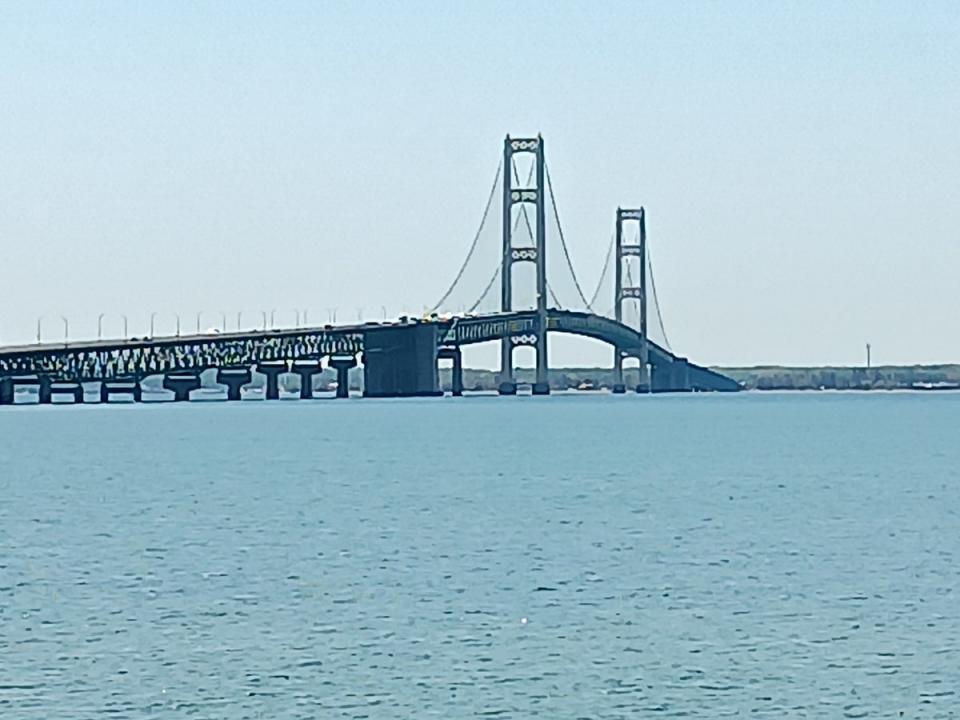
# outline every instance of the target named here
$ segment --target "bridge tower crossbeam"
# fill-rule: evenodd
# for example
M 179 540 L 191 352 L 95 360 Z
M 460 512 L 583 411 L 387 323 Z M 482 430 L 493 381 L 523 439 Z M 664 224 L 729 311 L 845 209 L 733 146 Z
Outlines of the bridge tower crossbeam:
M 614 308 L 615 321 L 623 323 L 623 309 L 627 302 L 639 302 L 640 327 L 636 328 L 641 336 L 639 377 L 638 392 L 648 392 L 650 387 L 649 376 L 649 353 L 647 323 L 646 229 L 644 208 L 626 209 L 618 207 L 616 215 L 615 255 Z M 623 361 L 625 356 L 623 348 L 614 347 L 614 392 L 622 394 L 625 390 L 623 378 Z M 638 241 L 634 243 L 624 243 L 624 225 L 630 221 L 638 224 Z M 636 274 L 628 273 L 628 277 L 638 277 L 638 285 L 624 286 L 624 273 L 629 263 L 639 263 Z
M 536 138 L 511 138 L 508 134 L 504 140 L 503 169 L 501 297 L 501 311 L 512 312 L 512 265 L 518 262 L 534 262 L 536 267 L 536 299 L 537 329 L 535 335 L 536 361 L 536 380 L 532 390 L 534 394 L 549 395 L 547 333 L 546 227 L 545 168 L 544 140 L 539 134 Z M 513 212 L 516 205 L 523 207 L 524 203 L 533 204 L 535 209 L 535 245 L 531 247 L 514 246 L 513 231 Z M 501 340 L 501 366 L 499 390 L 501 394 L 516 394 L 516 389 L 513 364 L 513 350 L 519 344 L 516 338 L 506 337 Z M 528 153 L 535 155 L 535 187 L 514 187 L 512 170 L 515 154 Z

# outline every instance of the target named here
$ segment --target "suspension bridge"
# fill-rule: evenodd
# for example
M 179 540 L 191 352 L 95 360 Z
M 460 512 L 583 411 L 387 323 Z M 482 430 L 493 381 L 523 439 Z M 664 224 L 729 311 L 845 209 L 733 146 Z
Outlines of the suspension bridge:
M 290 372 L 300 377 L 300 397 L 313 398 L 313 378 L 327 367 L 337 370 L 336 397 L 348 397 L 350 369 L 362 364 L 364 397 L 441 396 L 439 362 L 452 361 L 452 395 L 463 395 L 463 347 L 492 341 L 500 343 L 499 394 L 517 394 L 514 355 L 519 348 L 531 348 L 535 354 L 534 395 L 550 394 L 548 338 L 554 333 L 578 334 L 612 346 L 613 393 L 625 393 L 624 364 L 637 362 L 637 392 L 739 391 L 737 382 L 674 353 L 667 339 L 655 285 L 644 208 L 617 208 L 614 228 L 596 287 L 588 296 L 574 268 L 561 224 L 542 137 L 513 138 L 506 136 L 500 162 L 477 231 L 448 289 L 423 317 L 388 322 L 254 330 L 169 336 L 35 344 L 0 348 L 0 404 L 13 404 L 18 387 L 35 387 L 41 404 L 65 395 L 80 403 L 86 400 L 85 384 L 98 383 L 102 403 L 119 394 L 142 400 L 142 381 L 157 375 L 176 401 L 185 401 L 201 386 L 200 374 L 213 369 L 229 400 L 238 400 L 256 371 L 266 377 L 266 399 L 278 399 L 281 376 Z M 491 213 L 498 193 L 502 199 L 499 224 Z

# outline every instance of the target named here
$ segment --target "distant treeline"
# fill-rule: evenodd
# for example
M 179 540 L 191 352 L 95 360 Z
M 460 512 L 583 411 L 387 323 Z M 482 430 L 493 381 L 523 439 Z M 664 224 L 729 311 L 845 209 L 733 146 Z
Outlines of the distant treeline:
M 960 388 L 960 364 L 948 365 L 859 367 L 793 367 L 765 366 L 732 368 L 716 367 L 712 369 L 736 380 L 747 390 L 871 390 Z M 580 387 L 610 388 L 613 383 L 613 372 L 607 368 L 564 368 L 551 370 L 549 376 L 551 386 L 556 389 L 572 389 Z M 495 371 L 464 369 L 464 384 L 467 389 L 494 390 L 497 386 Z M 636 368 L 624 370 L 624 381 L 629 386 L 635 386 L 639 379 Z M 517 379 L 522 382 L 532 382 L 535 377 L 533 369 L 517 369 Z M 449 386 L 449 373 L 441 370 L 441 380 L 445 386 Z
M 738 381 L 747 389 L 770 390 L 800 390 L 823 389 L 850 390 L 882 390 L 919 388 L 930 389 L 960 387 L 960 365 L 881 366 L 869 368 L 861 367 L 790 367 L 768 366 L 733 368 L 717 368 L 718 371 Z

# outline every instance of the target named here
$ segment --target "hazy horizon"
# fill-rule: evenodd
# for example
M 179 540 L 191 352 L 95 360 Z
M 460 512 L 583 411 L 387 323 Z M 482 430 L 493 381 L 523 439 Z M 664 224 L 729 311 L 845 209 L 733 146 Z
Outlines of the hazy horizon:
M 333 307 L 340 321 L 418 312 L 441 296 L 462 262 L 480 217 L 505 135 L 543 134 L 571 256 L 586 287 L 597 282 L 617 206 L 644 205 L 664 318 L 674 351 L 702 365 L 861 365 L 869 341 L 875 365 L 960 362 L 960 202 L 960 5 L 943 2 L 912 7 L 863 3 L 779 4 L 398 3 L 164 4 L 11 2 L 0 5 L 0 229 L 4 274 L 0 290 L 0 345 L 32 341 L 41 314 L 46 340 L 62 337 L 59 314 L 69 316 L 72 337 L 95 336 L 98 313 L 109 312 L 104 329 L 115 336 L 126 312 L 134 334 L 146 334 L 151 312 L 158 312 L 158 331 L 173 332 L 173 312 L 190 331 L 200 310 L 205 328 L 243 311 L 250 326 L 272 309 L 284 323 L 308 307 L 312 323 L 325 323 Z M 555 338 L 550 349 L 554 367 L 608 364 L 610 348 L 580 338 Z M 467 365 L 493 365 L 493 346 L 470 350 Z

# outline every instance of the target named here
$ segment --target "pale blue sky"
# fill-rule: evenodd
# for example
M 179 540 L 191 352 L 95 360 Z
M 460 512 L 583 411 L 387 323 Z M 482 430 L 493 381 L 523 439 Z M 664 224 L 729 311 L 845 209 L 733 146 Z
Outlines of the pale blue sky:
M 195 313 L 244 310 L 309 308 L 318 321 L 335 305 L 342 317 L 419 308 L 438 299 L 460 264 L 476 225 L 506 134 L 543 133 L 573 259 L 589 287 L 599 273 L 616 205 L 645 204 L 664 316 L 674 349 L 702 363 L 861 363 L 864 341 L 872 341 L 876 362 L 960 361 L 960 2 L 734 3 L 248 3 L 4 3 L 0 7 L 0 342 L 31 339 L 38 314 L 68 314 L 75 334 L 94 334 L 99 311 L 123 311 L 143 333 L 150 311 L 180 312 L 190 326 Z M 554 364 L 608 362 L 609 349 L 569 339 L 553 345 Z

